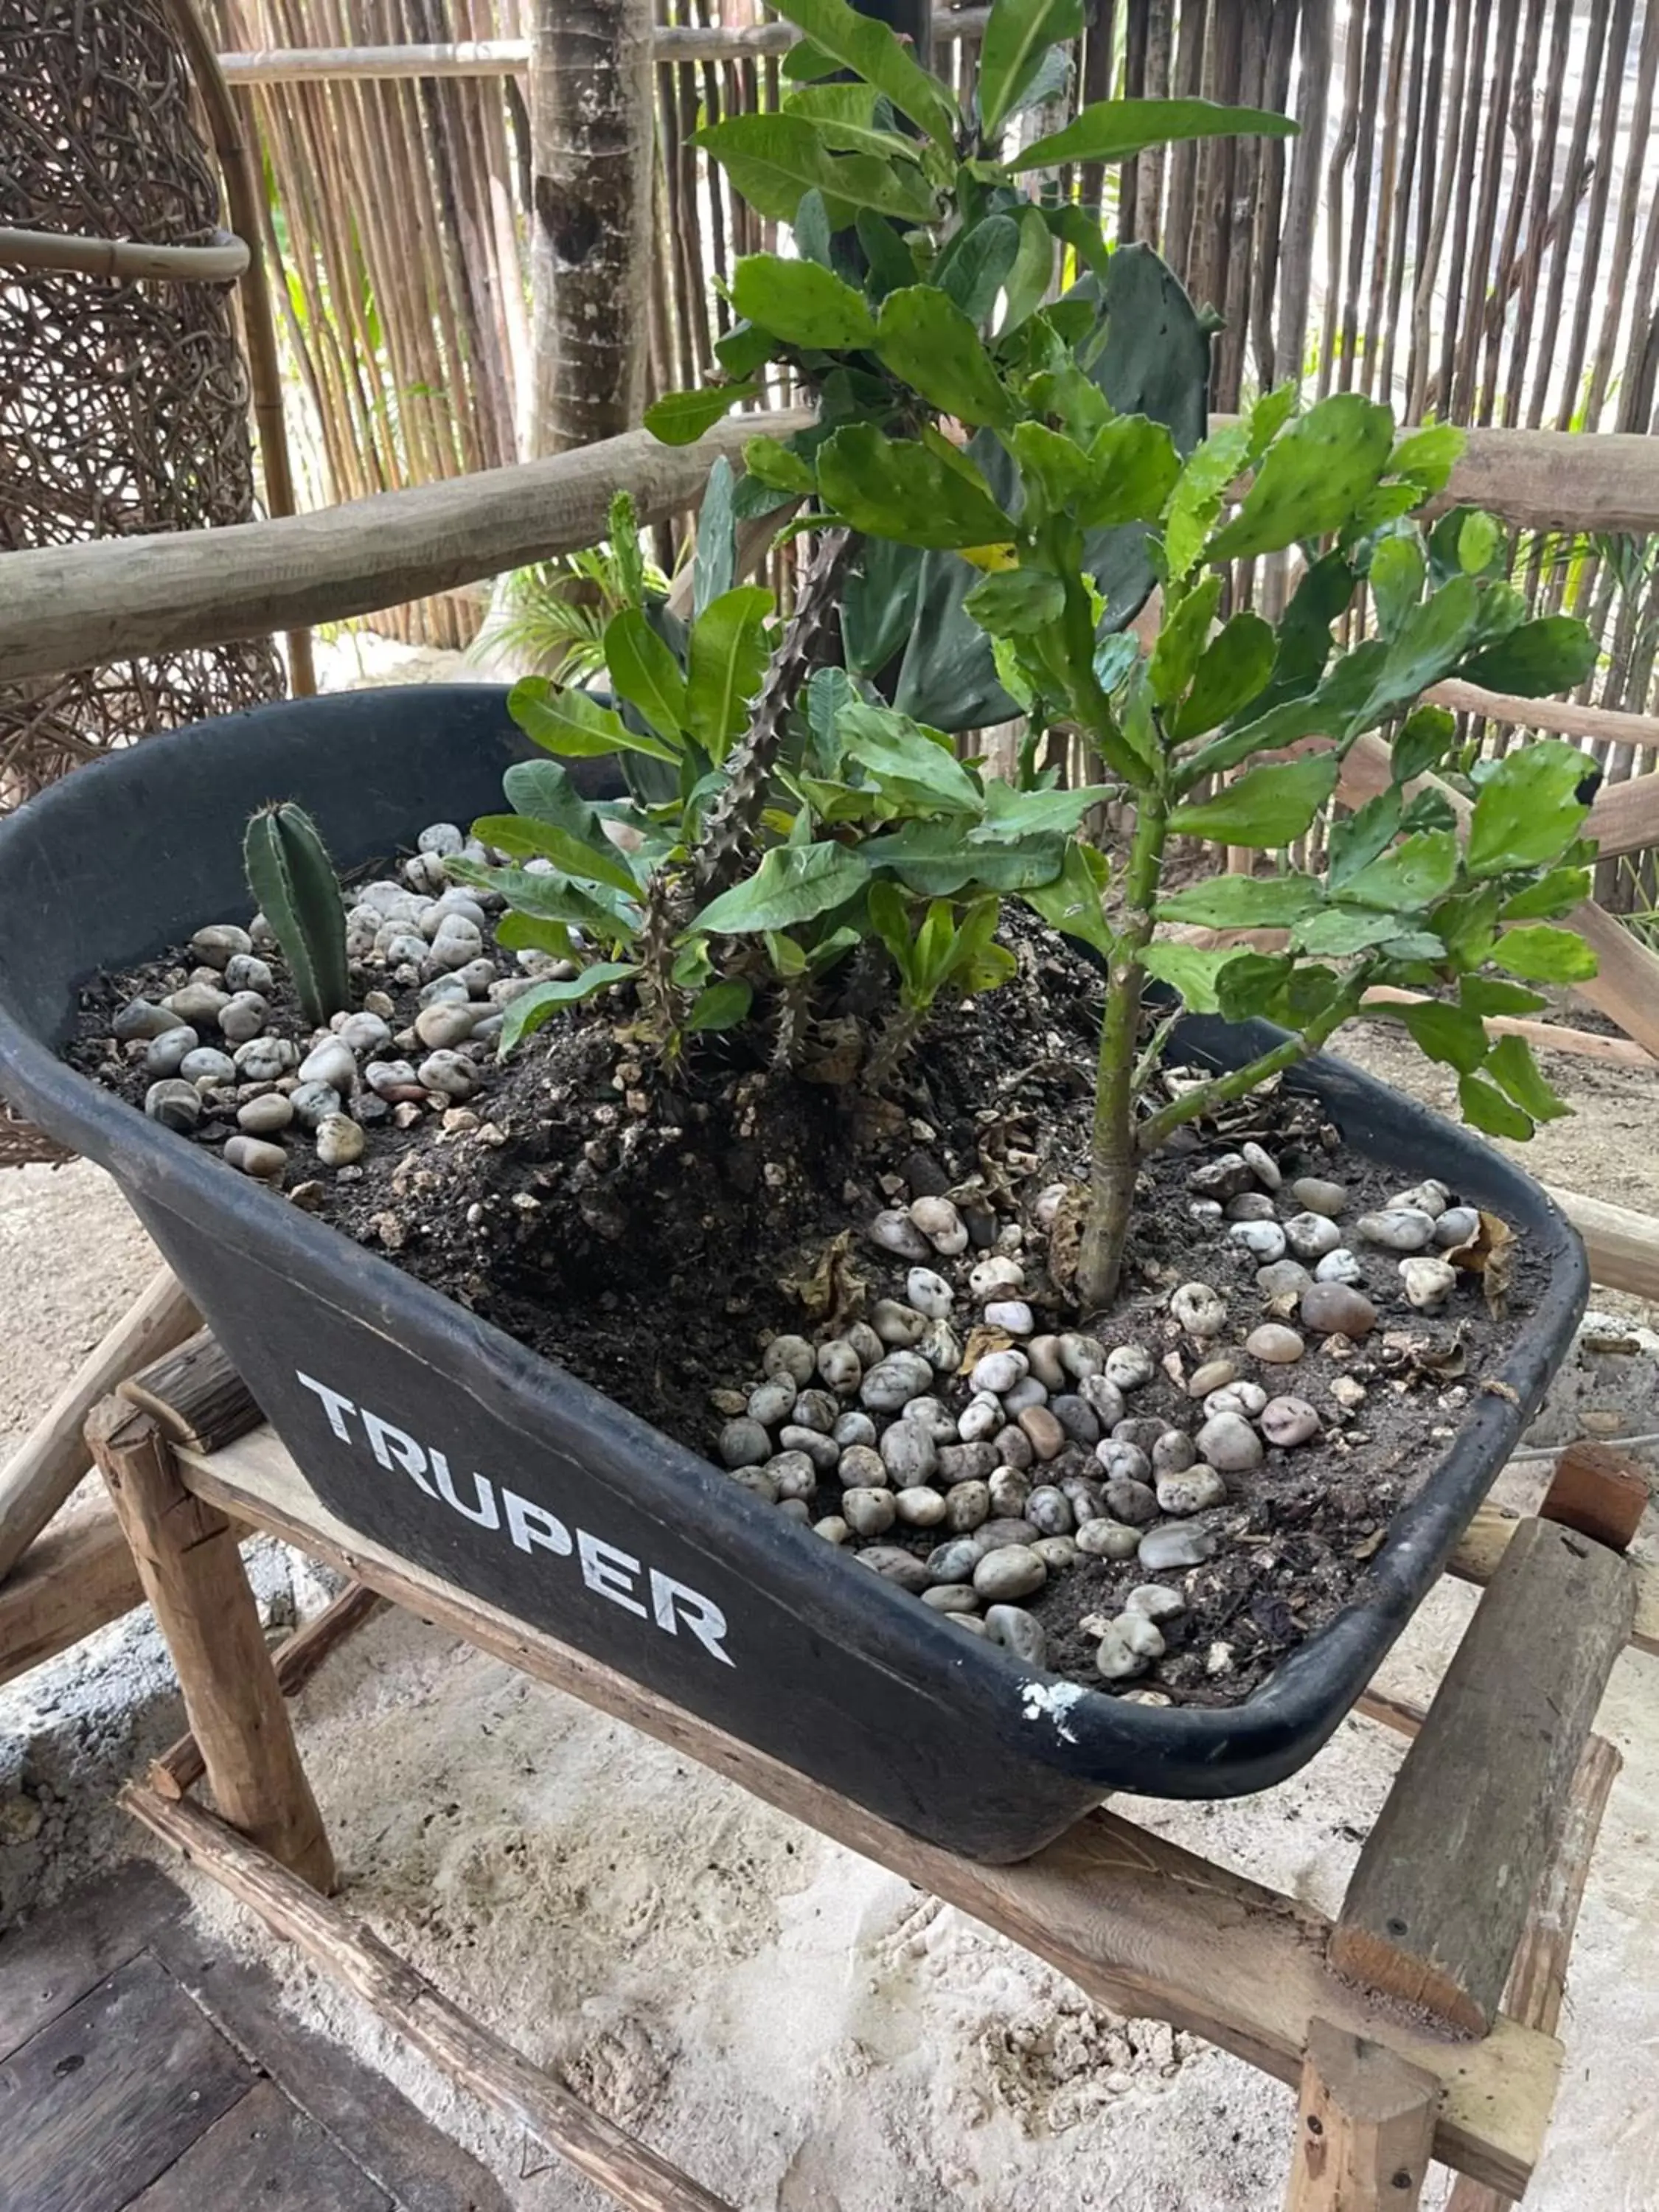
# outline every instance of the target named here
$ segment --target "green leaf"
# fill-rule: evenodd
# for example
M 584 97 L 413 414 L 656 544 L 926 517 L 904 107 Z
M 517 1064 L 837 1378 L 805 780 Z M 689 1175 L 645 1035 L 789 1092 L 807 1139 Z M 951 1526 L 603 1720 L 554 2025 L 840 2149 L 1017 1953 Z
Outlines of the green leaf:
M 1457 671 L 1460 678 L 1496 690 L 1528 697 L 1536 697 L 1571 689 L 1591 673 L 1596 660 L 1595 641 L 1585 625 L 1575 617 L 1553 615 L 1521 623 L 1499 641 L 1471 656 Z
M 1343 899 L 1360 905 L 1384 909 L 1392 915 L 1425 907 L 1449 892 L 1457 877 L 1458 842 L 1451 830 L 1436 830 L 1407 836 L 1347 879 L 1342 889 Z
M 1215 982 L 1218 1012 L 1231 1023 L 1277 1013 L 1285 988 L 1293 975 L 1295 963 L 1287 956 L 1272 956 L 1243 951 L 1226 959 L 1217 970 Z
M 963 233 L 933 272 L 931 281 L 941 289 L 975 329 L 987 319 L 1018 256 L 1022 234 L 1020 224 L 1008 213 L 997 212 Z M 916 281 L 914 267 L 905 283 L 913 286 Z M 1046 227 L 1042 231 L 1045 250 L 1048 246 Z
M 1452 424 L 1431 424 L 1410 433 L 1397 444 L 1388 459 L 1387 475 L 1408 478 L 1425 496 L 1443 490 L 1467 444 L 1464 431 Z
M 994 0 L 983 36 L 979 63 L 979 101 L 983 133 L 994 141 L 1005 118 L 1018 106 L 1053 45 L 1078 37 L 1083 27 L 1082 0 Z
M 503 795 L 516 813 L 558 826 L 591 844 L 604 835 L 599 811 L 582 796 L 568 772 L 556 760 L 536 760 L 513 763 L 502 775 Z
M 564 874 L 582 881 L 603 883 L 634 900 L 640 896 L 640 885 L 619 853 L 607 842 L 592 846 L 563 828 L 514 813 L 482 817 L 473 824 L 473 834 L 483 842 L 515 859 L 545 858 Z
M 875 336 L 875 322 L 864 296 L 831 271 L 811 261 L 789 258 L 773 253 L 758 253 L 739 259 L 732 276 L 731 298 L 736 312 L 791 346 L 805 350 L 856 350 L 870 346 Z
M 1456 560 L 1462 572 L 1478 578 L 1492 568 L 1504 543 L 1500 527 L 1492 516 L 1479 509 L 1471 509 L 1464 515 L 1457 533 Z
M 617 750 L 634 750 L 671 763 L 678 763 L 679 751 L 658 739 L 629 730 L 615 711 L 601 707 L 586 693 L 577 689 L 559 689 L 548 678 L 531 677 L 520 679 L 508 692 L 507 708 L 514 720 L 530 739 L 547 751 L 569 757 L 599 757 Z
M 1018 247 L 1004 287 L 1005 307 L 1002 332 L 1005 336 L 1020 328 L 1041 305 L 1054 277 L 1054 240 L 1042 210 L 1028 204 L 1018 213 Z
M 1474 1072 L 1487 1057 L 1488 1042 L 1480 1016 L 1465 1006 L 1454 1006 L 1432 1000 L 1401 1005 L 1394 1009 L 1419 1048 L 1431 1059 L 1450 1066 L 1463 1074 Z
M 1071 436 L 1032 420 L 1018 422 L 1006 440 L 1019 466 L 1028 500 L 1027 520 L 1030 519 L 1030 502 L 1035 492 L 1050 514 L 1065 514 L 1084 494 L 1092 474 L 1089 453 Z
M 1492 957 L 1504 969 L 1523 979 L 1550 983 L 1574 983 L 1590 979 L 1598 972 L 1598 960 L 1593 949 L 1574 933 L 1545 925 L 1530 925 L 1507 930 L 1499 938 Z
M 1115 948 L 1115 939 L 1104 916 L 1103 901 L 1110 875 L 1107 858 L 1095 848 L 1073 840 L 1067 842 L 1059 871 L 1047 881 L 1025 886 L 1021 892 L 1025 902 L 1052 928 L 1091 945 L 1109 960 Z
M 740 321 L 714 342 L 714 355 L 728 378 L 741 382 L 749 379 L 770 361 L 774 349 L 772 332 Z
M 820 775 L 835 776 L 842 763 L 842 746 L 836 726 L 841 710 L 857 696 L 846 670 L 833 665 L 815 670 L 806 684 L 806 714 L 811 741 L 811 757 Z
M 1486 1133 L 1522 1141 L 1533 1135 L 1533 1121 L 1493 1085 L 1475 1073 L 1461 1075 L 1458 1085 L 1459 1103 L 1465 1120 Z
M 1165 617 L 1150 659 L 1149 675 L 1152 694 L 1160 705 L 1169 706 L 1185 691 L 1206 647 L 1209 629 L 1218 605 L 1223 579 L 1212 573 L 1200 579 Z
M 1229 950 L 1206 951 L 1180 944 L 1154 942 L 1141 954 L 1141 963 L 1147 972 L 1177 992 L 1190 1012 L 1200 1014 L 1218 1014 L 1220 1011 L 1217 981 L 1220 969 L 1238 955 Z
M 728 980 L 712 984 L 700 993 L 689 1011 L 684 1026 L 688 1032 L 720 1031 L 734 1028 L 748 1017 L 754 996 L 751 985 L 738 980 Z
M 1500 911 L 1500 920 L 1506 921 L 1559 919 L 1572 912 L 1592 895 L 1592 872 L 1588 866 L 1571 866 L 1553 869 L 1537 881 L 1508 899 Z
M 1500 979 L 1469 975 L 1461 978 L 1458 988 L 1461 1002 L 1472 1012 L 1481 1016 L 1524 1017 L 1544 1008 L 1549 1004 L 1546 996 Z
M 534 950 L 545 952 L 556 958 L 574 958 L 575 949 L 569 925 L 562 921 L 551 921 L 510 909 L 501 916 L 495 926 L 495 941 L 501 949 L 510 951 Z
M 1385 636 L 1392 637 L 1409 612 L 1420 600 L 1428 565 L 1420 543 L 1414 535 L 1395 535 L 1384 538 L 1373 551 L 1368 579 L 1376 610 L 1379 627 Z
M 857 850 L 832 842 L 801 846 L 776 847 L 766 853 L 753 875 L 718 896 L 696 916 L 692 928 L 706 933 L 743 934 L 785 930 L 843 904 L 857 895 L 869 879 L 869 866 Z
M 868 154 L 836 154 L 827 143 L 822 126 L 805 117 L 782 112 L 736 113 L 694 133 L 692 143 L 708 151 L 726 169 L 734 186 L 763 216 L 792 223 L 802 196 L 811 189 L 854 209 L 863 207 L 914 223 L 931 222 L 937 207 L 933 191 L 911 163 L 890 163 Z
M 1141 415 L 1121 415 L 1106 422 L 1093 437 L 1089 448 L 1090 480 L 1076 507 L 1075 520 L 1086 530 L 1115 527 L 1136 522 L 1153 522 L 1158 518 L 1181 473 L 1181 462 L 1168 428 Z
M 1152 146 L 1228 136 L 1290 137 L 1295 134 L 1297 125 L 1284 114 L 1239 106 L 1226 106 L 1198 99 L 1167 100 L 1103 100 L 1085 107 L 1070 125 L 1026 146 L 1009 166 L 1017 173 L 1054 167 L 1067 162 L 1121 161 Z
M 731 588 L 736 579 L 737 505 L 739 481 L 723 454 L 710 470 L 702 502 L 696 516 L 693 575 L 693 615 L 699 617 L 714 600 Z
M 853 702 L 842 709 L 836 726 L 846 754 L 869 771 L 884 792 L 937 809 L 978 816 L 983 814 L 985 803 L 980 789 L 944 738 L 933 736 L 915 723 L 890 709 Z
M 1058 621 L 1065 610 L 1065 589 L 1060 577 L 1040 568 L 1021 568 L 988 574 L 967 595 L 963 602 L 966 611 L 993 636 L 1002 637 L 1030 634 Z
M 1170 579 L 1179 581 L 1199 558 L 1225 492 L 1248 463 L 1251 440 L 1246 425 L 1231 425 L 1212 433 L 1185 461 L 1171 501 L 1164 532 L 1165 555 Z
M 1385 852 L 1401 830 L 1402 799 L 1399 788 L 1391 788 L 1362 805 L 1352 814 L 1333 822 L 1329 833 L 1327 877 L 1332 892 L 1345 892 L 1348 883 Z
M 1342 529 L 1375 486 L 1389 459 L 1394 422 L 1389 410 L 1353 392 L 1341 392 L 1319 402 L 1269 448 L 1238 511 L 1210 542 L 1207 556 L 1218 562 L 1276 550 Z
M 990 777 L 985 783 L 986 819 L 969 833 L 971 842 L 991 844 L 1034 835 L 1073 835 L 1091 808 L 1114 797 L 1114 787 L 1075 787 L 1066 789 L 1021 790 L 999 777 Z
M 652 628 L 641 611 L 629 607 L 613 617 L 605 630 L 604 647 L 606 666 L 613 690 L 640 712 L 656 732 L 665 738 L 677 738 L 686 726 L 686 679 L 673 653 Z
M 1322 889 L 1316 879 L 1298 872 L 1283 876 L 1260 878 L 1224 873 L 1180 890 L 1158 903 L 1158 918 L 1227 929 L 1289 927 L 1322 904 Z
M 1295 412 L 1301 394 L 1298 382 L 1291 380 L 1265 394 L 1255 402 L 1248 415 L 1249 447 L 1246 459 L 1253 465 L 1262 455 Z
M 1480 878 L 1544 864 L 1555 859 L 1574 838 L 1589 810 L 1589 799 L 1579 796 L 1582 788 L 1593 793 L 1600 771 L 1593 760 L 1561 739 L 1541 739 L 1505 755 L 1480 787 L 1469 826 L 1467 860 L 1471 874 Z
M 817 125 L 825 143 L 837 150 L 867 151 L 884 158 L 920 159 L 920 149 L 915 141 L 882 126 L 877 118 L 878 96 L 872 86 L 848 82 L 836 82 L 803 87 L 788 94 L 781 103 L 784 112 L 804 116 Z M 804 252 L 797 226 L 797 246 Z
M 1425 687 L 1449 673 L 1456 665 L 1477 624 L 1480 611 L 1480 591 L 1471 579 L 1460 575 L 1444 585 L 1429 599 L 1406 610 L 1388 644 L 1368 696 L 1350 719 L 1350 729 L 1364 728 L 1413 703 Z
M 818 483 L 821 497 L 854 531 L 926 548 L 961 549 L 1005 544 L 1012 538 L 1014 526 L 989 495 L 921 443 L 889 441 L 871 424 L 859 423 L 839 428 L 818 450 Z
M 1032 836 L 1016 843 L 976 845 L 965 839 L 960 817 L 947 821 L 906 820 L 896 831 L 866 841 L 860 849 L 872 869 L 889 870 L 908 890 L 923 896 L 952 896 L 972 886 L 990 890 L 1023 892 L 1051 881 L 1060 872 L 1066 848 L 1059 836 Z
M 750 702 L 761 687 L 768 659 L 764 622 L 773 605 L 772 594 L 763 586 L 738 586 L 714 600 L 695 621 L 690 634 L 686 715 L 690 732 L 715 763 L 723 760 L 731 742 L 748 724 Z
M 757 437 L 747 441 L 743 450 L 744 466 L 748 476 L 773 489 L 801 496 L 811 496 L 816 491 L 816 475 L 811 465 L 788 444 L 770 437 Z
M 943 413 L 975 425 L 1006 425 L 1012 420 L 1013 406 L 970 319 L 944 292 L 928 285 L 915 285 L 889 294 L 881 305 L 874 348 L 884 365 Z
M 611 887 L 595 883 L 580 884 L 555 873 L 511 866 L 477 868 L 461 878 L 501 895 L 515 912 L 534 921 L 571 926 L 606 939 L 636 936 L 641 915 L 636 894 L 626 899 Z
M 902 981 L 914 988 L 915 976 L 909 905 L 897 884 L 881 878 L 870 884 L 866 907 L 872 927 L 893 960 Z
M 524 1039 L 541 1028 L 556 1012 L 641 972 L 635 964 L 596 962 L 571 980 L 540 981 L 504 1007 L 496 1057 L 505 1059 Z
M 1334 753 L 1324 753 L 1291 762 L 1255 768 L 1201 803 L 1179 805 L 1171 811 L 1169 824 L 1171 833 L 1200 836 L 1232 845 L 1273 848 L 1287 845 L 1307 830 L 1334 789 L 1340 764 Z
M 867 284 L 872 297 L 878 300 L 891 291 L 915 284 L 918 275 L 915 257 L 890 221 L 867 210 L 860 210 L 854 221 L 857 235 L 869 268 Z
M 1559 1097 L 1540 1072 L 1528 1042 L 1511 1035 L 1503 1036 L 1492 1046 L 1486 1061 L 1486 1071 L 1512 1101 L 1536 1123 L 1567 1116 L 1574 1110 Z
M 1455 717 L 1446 708 L 1426 704 L 1415 709 L 1401 724 L 1392 749 L 1391 777 L 1395 785 L 1404 785 L 1437 767 L 1449 750 L 1456 734 Z
M 643 424 L 659 442 L 672 446 L 690 445 L 705 434 L 738 403 L 757 397 L 760 385 L 752 380 L 744 382 L 720 384 L 666 394 L 645 410 Z
M 894 106 L 948 151 L 952 148 L 959 118 L 955 102 L 945 87 L 923 69 L 886 24 L 854 10 L 845 0 L 775 0 L 775 12 L 797 26 L 817 49 L 844 65 L 889 99 Z
M 1343 958 L 1383 943 L 1398 934 L 1401 924 L 1395 915 L 1338 904 L 1308 917 L 1294 927 L 1291 942 L 1297 949 L 1305 953 Z
M 1273 668 L 1278 642 L 1271 625 L 1253 611 L 1246 609 L 1233 617 L 1204 649 L 1194 673 L 1190 689 L 1174 714 L 1171 733 L 1177 741 L 1201 735 L 1246 708 L 1265 687 Z

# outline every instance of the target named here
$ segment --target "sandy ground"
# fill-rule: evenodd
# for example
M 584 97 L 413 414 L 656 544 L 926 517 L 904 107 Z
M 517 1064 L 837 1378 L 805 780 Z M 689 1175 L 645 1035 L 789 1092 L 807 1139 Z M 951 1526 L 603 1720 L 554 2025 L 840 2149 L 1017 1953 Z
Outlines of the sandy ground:
M 345 1877 L 344 1900 L 453 1996 L 746 2212 L 1268 2212 L 1282 2201 L 1293 2101 L 1246 2066 L 1158 2024 L 1116 2020 L 1007 1943 L 656 1746 L 404 1615 L 383 1615 L 334 1659 L 300 1703 L 301 1740 Z M 1599 1724 L 1624 1753 L 1573 1957 L 1562 2094 L 1529 2203 L 1539 2212 L 1652 2212 L 1659 2142 L 1659 1662 L 1627 1655 L 1618 1665 Z M 110 1807 L 111 1792 L 182 1724 L 168 1662 L 145 1612 L 0 1692 L 0 1925 L 143 1843 Z M 0 1449 L 8 1444 L 144 1281 L 154 1255 L 110 1185 L 88 1166 L 0 1177 Z M 1260 1799 L 1207 1808 L 1126 1803 L 1134 1818 L 1330 1911 L 1401 1756 L 1397 1738 L 1353 1718 L 1302 1775 Z M 401 2047 L 190 1874 L 204 1917 L 274 1966 L 296 2011 L 363 2052 L 492 2166 L 522 2212 L 576 2212 L 604 2201 Z M 1659 1212 L 1658 1084 L 1571 1060 L 1554 1071 L 1581 1110 L 1533 1146 L 1528 1164 L 1567 1186 Z M 1443 1584 L 1390 1658 L 1385 1686 L 1425 1698 L 1474 1607 L 1470 1591 Z M 1601 1361 L 1576 1395 L 1659 1430 L 1659 1363 L 1644 1352 Z M 254 1583 L 273 1634 L 324 1601 L 321 1578 L 279 1546 L 253 1548 Z M 1359 1037 L 1352 1055 L 1433 1097 L 1437 1088 L 1380 1029 Z M 1504 1479 L 1520 1503 L 1540 1486 L 1536 1465 Z M 398 659 L 371 646 L 372 676 Z

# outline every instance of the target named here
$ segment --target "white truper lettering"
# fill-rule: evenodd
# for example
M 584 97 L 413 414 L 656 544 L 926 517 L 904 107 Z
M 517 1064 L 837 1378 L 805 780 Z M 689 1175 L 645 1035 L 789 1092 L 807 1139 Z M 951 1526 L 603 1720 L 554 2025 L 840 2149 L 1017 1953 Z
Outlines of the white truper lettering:
M 639 1560 L 586 1532 L 579 1530 L 577 1539 L 583 1580 L 586 1586 L 643 1618 L 647 1616 L 647 1607 L 631 1595 L 632 1578 L 641 1571 Z
M 317 1395 L 323 1403 L 333 1433 L 338 1439 L 349 1443 L 353 1439 L 342 1415 L 356 1412 L 354 1402 L 296 1369 L 296 1379 L 305 1387 Z
M 726 1618 L 720 1607 L 701 1594 L 653 1568 L 650 1576 L 654 1619 L 660 1628 L 676 1634 L 680 1620 L 713 1656 L 726 1665 L 735 1664 L 719 1641 L 728 1629 Z
M 466 1518 L 488 1530 L 499 1528 L 499 1516 L 492 1486 L 487 1479 L 475 1472 L 471 1478 L 477 1503 L 474 1506 L 465 1504 L 456 1493 L 446 1456 L 435 1448 L 428 1448 L 430 1467 L 441 1497 Z
M 425 1479 L 426 1460 L 424 1450 L 415 1439 L 364 1407 L 360 1412 L 370 1446 L 378 1462 L 388 1471 L 402 1471 L 410 1477 L 425 1495 L 434 1498 L 438 1495 Z
M 513 1543 L 526 1553 L 538 1546 L 564 1558 L 573 1553 L 572 1538 L 563 1523 L 538 1506 L 503 1486 L 500 1496 Z

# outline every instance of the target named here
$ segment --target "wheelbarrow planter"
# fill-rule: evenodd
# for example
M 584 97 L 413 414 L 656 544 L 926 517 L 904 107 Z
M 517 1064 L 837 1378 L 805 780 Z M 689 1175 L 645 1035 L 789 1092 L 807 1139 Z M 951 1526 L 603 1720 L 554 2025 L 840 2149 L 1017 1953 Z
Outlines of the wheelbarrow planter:
M 386 857 L 435 818 L 465 821 L 496 807 L 503 768 L 526 751 L 497 688 L 463 686 L 343 695 L 281 704 L 154 738 L 61 782 L 0 826 L 0 1060 L 9 1098 L 48 1132 L 111 1171 L 331 1512 L 366 1537 L 575 1648 L 927 1840 L 985 1862 L 1031 1854 L 1109 1791 L 1212 1798 L 1269 1788 L 1303 1765 L 1331 1735 L 1438 1573 L 1565 1354 L 1589 1291 L 1577 1234 L 1536 1183 L 1491 1148 L 1334 1058 L 1297 1073 L 1358 1152 L 1413 1180 L 1432 1172 L 1509 1222 L 1548 1265 L 1548 1283 L 1439 1462 L 1391 1525 L 1355 1600 L 1290 1656 L 1246 1702 L 1224 1710 L 1137 1705 L 1028 1668 L 995 1644 L 954 1633 L 910 1596 L 838 1557 L 678 1443 L 413 1277 L 143 1116 L 62 1060 L 82 984 L 154 956 L 213 918 L 246 912 L 240 830 L 252 810 L 273 797 L 294 797 L 314 816 L 343 871 Z M 1173 1039 L 1178 1057 L 1226 1067 L 1255 1057 L 1273 1038 L 1266 1026 L 1188 1018 Z

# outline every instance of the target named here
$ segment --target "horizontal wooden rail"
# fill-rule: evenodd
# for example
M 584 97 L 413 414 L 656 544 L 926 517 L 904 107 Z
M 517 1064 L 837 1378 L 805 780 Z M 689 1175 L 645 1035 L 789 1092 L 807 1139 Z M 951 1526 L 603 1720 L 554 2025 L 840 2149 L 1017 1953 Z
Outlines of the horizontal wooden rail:
M 1659 1301 L 1659 1218 L 1556 1187 L 1548 1187 L 1548 1194 L 1577 1229 L 1585 1246 L 1594 1283 L 1650 1301 Z
M 715 458 L 737 458 L 744 441 L 761 430 L 787 435 L 812 419 L 802 410 L 728 418 L 694 445 L 671 448 L 640 430 L 547 459 L 453 478 L 296 516 L 203 531 L 118 538 L 6 555 L 0 603 L 0 681 L 315 625 L 405 603 L 595 543 L 605 535 L 609 502 L 618 489 L 631 490 L 641 521 L 654 521 L 696 505 Z
M 227 82 L 247 84 L 375 78 L 496 76 L 525 72 L 529 66 L 530 46 L 526 39 L 281 49 L 222 53 L 218 59 Z M 653 40 L 653 58 L 662 66 L 691 60 L 718 60 L 782 54 L 798 42 L 801 33 L 785 21 L 725 27 L 660 27 Z M 977 37 L 982 33 L 988 9 L 939 9 L 933 16 L 933 38 L 941 42 Z
M 1433 703 L 1512 726 L 1539 729 L 1594 742 L 1613 742 L 1640 750 L 1659 750 L 1659 717 L 1555 699 L 1537 700 L 1491 691 L 1479 685 L 1449 679 L 1431 688 L 1425 696 Z
M 228 283 L 239 279 L 248 268 L 251 255 L 245 240 L 224 233 L 209 245 L 167 245 L 0 227 L 0 266 L 36 270 L 81 273 L 106 278 Z

